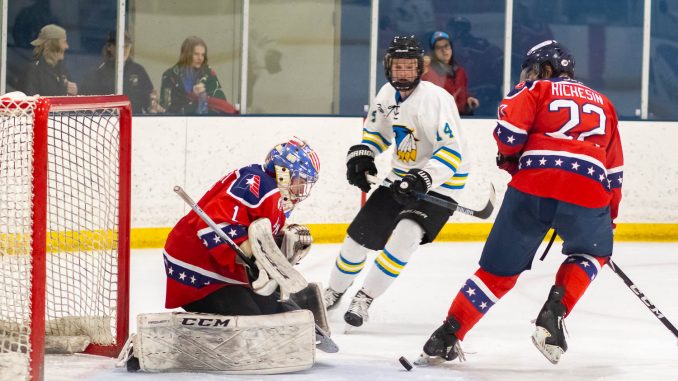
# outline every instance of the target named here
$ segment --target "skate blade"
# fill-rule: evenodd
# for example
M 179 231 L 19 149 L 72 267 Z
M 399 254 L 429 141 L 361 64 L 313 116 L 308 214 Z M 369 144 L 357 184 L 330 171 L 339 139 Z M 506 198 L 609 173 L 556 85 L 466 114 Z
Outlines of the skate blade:
M 546 358 L 549 361 L 554 365 L 558 363 L 562 354 L 564 353 L 563 349 L 557 346 L 545 343 L 546 338 L 551 337 L 547 330 L 541 327 L 536 327 L 535 331 L 532 335 L 532 341 L 535 346 Z
M 440 357 L 432 357 L 428 355 L 425 353 L 421 353 L 417 359 L 413 362 L 415 365 L 424 367 L 429 366 L 434 366 L 442 364 L 446 362 L 446 360 Z

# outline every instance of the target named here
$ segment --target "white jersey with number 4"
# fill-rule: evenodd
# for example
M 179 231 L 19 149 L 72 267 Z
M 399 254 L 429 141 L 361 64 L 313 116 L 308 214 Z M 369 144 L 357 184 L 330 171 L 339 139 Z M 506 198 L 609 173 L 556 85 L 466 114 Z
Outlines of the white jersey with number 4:
M 469 173 L 470 161 L 466 154 L 464 138 L 461 132 L 461 120 L 454 99 L 446 90 L 429 82 L 422 81 L 406 99 L 402 100 L 398 91 L 388 82 L 379 91 L 370 108 L 363 130 L 362 143 L 368 146 L 377 155 L 387 150 L 389 146 L 395 145 L 391 162 L 392 169 L 387 178 L 392 181 L 404 176 L 409 169 L 419 168 L 424 170 L 432 176 L 432 186 L 430 190 L 453 197 L 459 190 L 463 189 Z

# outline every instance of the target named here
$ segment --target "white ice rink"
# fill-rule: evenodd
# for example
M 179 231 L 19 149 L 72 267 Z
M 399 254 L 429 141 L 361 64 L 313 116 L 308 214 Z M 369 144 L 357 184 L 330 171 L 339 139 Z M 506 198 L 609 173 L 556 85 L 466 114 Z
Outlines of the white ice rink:
M 524 272 L 514 289 L 502 299 L 466 337 L 463 347 L 467 354 L 467 363 L 452 362 L 436 368 L 416 368 L 411 372 L 405 371 L 396 360 L 402 355 L 415 359 L 428 336 L 444 318 L 453 297 L 463 283 L 476 270 L 482 242 L 468 243 L 435 243 L 421 248 L 413 257 L 394 285 L 371 306 L 370 319 L 363 328 L 344 335 L 343 314 L 358 286 L 350 289 L 338 310 L 330 312 L 333 337 L 340 347 L 338 354 L 317 353 L 316 363 L 310 370 L 286 375 L 254 376 L 184 373 L 159 374 L 129 373 L 122 369 L 114 369 L 114 360 L 90 356 L 47 356 L 45 379 L 58 381 L 115 380 L 171 381 L 208 380 L 421 380 L 615 380 L 678 380 L 678 348 L 676 339 L 608 267 L 604 269 L 566 321 L 569 349 L 558 365 L 551 365 L 533 346 L 530 339 L 532 328 L 530 321 L 535 318 L 546 297 L 558 266 L 563 260 L 559 245 L 555 245 L 544 263 L 535 260 L 532 271 Z M 617 243 L 613 259 L 675 326 L 678 322 L 678 244 L 642 243 Z M 163 311 L 165 279 L 160 249 L 134 251 L 132 256 L 131 314 Z M 317 245 L 299 267 L 309 280 L 326 283 L 339 245 Z M 366 267 L 356 284 L 360 284 L 370 265 Z M 131 318 L 131 331 L 135 330 L 135 321 Z

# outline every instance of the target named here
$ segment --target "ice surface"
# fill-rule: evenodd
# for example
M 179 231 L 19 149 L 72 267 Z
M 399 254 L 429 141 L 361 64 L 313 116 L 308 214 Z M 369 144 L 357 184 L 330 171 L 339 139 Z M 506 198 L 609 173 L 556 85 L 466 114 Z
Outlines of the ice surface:
M 262 376 L 244 376 L 186 373 L 156 374 L 127 373 L 124 369 L 114 369 L 114 360 L 87 355 L 47 356 L 45 379 L 57 381 L 114 380 L 172 381 L 209 380 L 372 380 L 535 380 L 678 380 L 678 341 L 650 312 L 609 268 L 605 268 L 566 321 L 569 334 L 569 349 L 558 365 L 551 365 L 533 346 L 530 339 L 532 328 L 530 321 L 535 318 L 547 295 L 559 264 L 564 259 L 556 243 L 544 263 L 535 260 L 532 270 L 524 273 L 513 290 L 503 298 L 467 336 L 463 344 L 468 362 L 451 362 L 435 368 L 416 367 L 409 373 L 397 362 L 402 354 L 412 360 L 418 355 L 424 342 L 445 316 L 453 297 L 466 279 L 476 270 L 483 243 L 469 243 L 437 243 L 424 246 L 413 257 L 399 278 L 387 292 L 373 303 L 369 320 L 363 328 L 344 335 L 343 313 L 370 265 L 366 267 L 337 310 L 329 312 L 333 337 L 342 350 L 336 354 L 317 353 L 316 365 L 308 371 L 284 375 Z M 678 322 L 678 243 L 617 243 L 614 260 L 675 326 Z M 165 279 L 160 249 L 134 251 L 132 257 L 131 316 L 144 312 L 163 312 Z M 327 282 L 339 245 L 317 245 L 299 267 L 310 281 Z M 131 320 L 131 331 L 137 325 Z

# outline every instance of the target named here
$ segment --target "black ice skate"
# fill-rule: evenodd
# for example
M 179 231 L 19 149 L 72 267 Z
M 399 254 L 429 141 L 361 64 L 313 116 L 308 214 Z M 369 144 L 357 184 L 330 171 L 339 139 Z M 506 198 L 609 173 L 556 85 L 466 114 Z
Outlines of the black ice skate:
M 454 317 L 450 316 L 443 323 L 440 327 L 435 330 L 423 347 L 424 354 L 431 357 L 437 357 L 446 361 L 451 361 L 457 358 L 461 361 L 465 361 L 465 357 L 460 345 L 459 341 L 455 334 L 460 329 L 460 324 Z M 423 353 L 418 361 L 431 363 L 431 361 L 426 359 Z
M 536 327 L 535 331 L 532 335 L 532 341 L 539 351 L 553 364 L 557 364 L 561 356 L 567 349 L 567 344 L 565 338 L 564 317 L 566 309 L 562 301 L 565 291 L 564 287 L 560 286 L 552 286 L 547 300 L 541 310 L 536 320 Z
M 354 327 L 358 327 L 362 325 L 368 318 L 368 310 L 373 300 L 373 298 L 368 295 L 361 289 L 354 297 L 349 306 L 348 311 L 344 314 L 344 319 L 347 324 Z
M 328 311 L 338 306 L 340 300 L 344 293 L 342 292 L 338 292 L 329 287 L 324 291 L 323 295 L 325 306 Z

